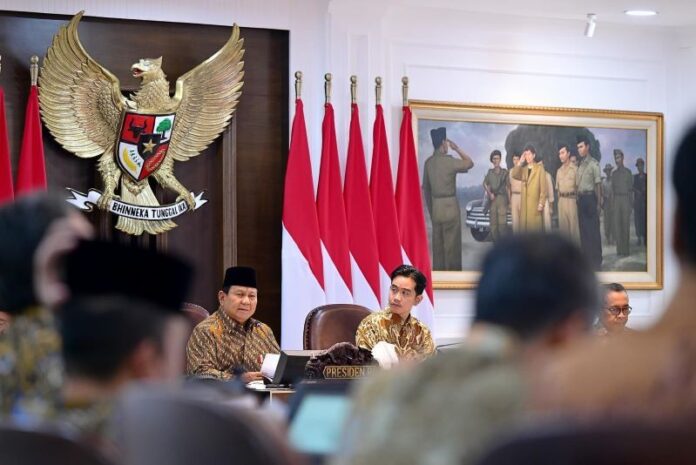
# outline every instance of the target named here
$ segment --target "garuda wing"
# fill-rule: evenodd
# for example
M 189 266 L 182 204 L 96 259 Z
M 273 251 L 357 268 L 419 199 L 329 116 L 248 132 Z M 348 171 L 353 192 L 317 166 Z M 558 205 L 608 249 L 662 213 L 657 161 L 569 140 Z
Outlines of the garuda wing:
M 73 17 L 67 26 L 62 26 L 54 38 L 45 58 L 39 81 L 41 111 L 45 124 L 58 142 L 67 150 L 82 158 L 88 158 L 97 156 L 112 148 L 116 138 L 122 110 L 126 107 L 127 101 L 121 93 L 119 79 L 92 59 L 83 47 L 78 36 L 77 27 L 84 12 L 80 12 Z
M 235 24 L 230 38 L 222 48 L 208 59 L 178 79 L 176 85 L 175 104 L 179 102 L 168 154 L 176 160 L 185 161 L 203 151 L 228 125 L 241 95 L 243 72 L 243 40 L 239 36 L 239 27 Z

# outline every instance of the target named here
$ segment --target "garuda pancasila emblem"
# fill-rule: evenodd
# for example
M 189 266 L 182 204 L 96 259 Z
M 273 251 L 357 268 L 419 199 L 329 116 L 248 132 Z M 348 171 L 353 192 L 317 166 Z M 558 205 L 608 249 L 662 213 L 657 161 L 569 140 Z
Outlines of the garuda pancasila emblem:
M 185 211 L 192 210 L 206 202 L 182 185 L 174 175 L 174 161 L 186 161 L 202 152 L 228 125 L 241 95 L 243 72 L 243 40 L 235 23 L 230 39 L 216 54 L 177 79 L 175 96 L 170 97 L 169 84 L 162 69 L 162 58 L 141 60 L 131 66 L 132 75 L 141 80 L 141 87 L 128 98 L 123 96 L 118 78 L 89 56 L 80 42 L 77 29 L 84 12 L 80 12 L 56 34 L 44 60 L 39 81 L 41 111 L 44 122 L 57 141 L 67 150 L 81 158 L 100 157 L 97 165 L 103 181 L 103 193 L 91 189 L 88 196 L 73 190 L 72 203 L 91 210 L 90 202 L 119 215 L 117 228 L 129 234 L 156 234 L 167 231 L 177 225 L 170 219 Z M 164 187 L 178 193 L 176 204 L 160 206 L 148 182 L 151 177 Z

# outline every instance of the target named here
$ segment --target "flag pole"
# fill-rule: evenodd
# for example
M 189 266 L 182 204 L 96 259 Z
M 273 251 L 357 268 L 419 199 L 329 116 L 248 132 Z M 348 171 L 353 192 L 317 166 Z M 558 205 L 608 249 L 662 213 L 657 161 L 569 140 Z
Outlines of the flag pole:
M 376 105 L 380 105 L 381 103 L 382 83 L 382 79 L 379 75 L 375 79 L 376 88 L 375 86 L 376 101 Z
M 356 96 L 357 90 L 357 76 L 353 74 L 350 78 L 351 86 L 350 85 L 351 93 L 351 104 L 356 104 L 357 100 Z
M 34 55 L 30 57 L 30 70 L 31 86 L 36 86 L 38 81 L 39 68 L 38 64 L 39 60 L 38 56 Z
M 405 77 L 402 77 L 402 87 L 403 105 L 404 107 L 408 106 L 408 89 L 409 79 L 407 76 L 403 76 Z
M 301 97 L 301 93 L 302 81 L 303 73 L 300 71 L 296 71 L 295 74 L 295 89 L 296 99 L 300 99 Z
M 325 104 L 329 104 L 331 101 L 332 74 L 330 73 L 326 73 L 324 77 L 325 81 L 324 90 L 325 88 Z

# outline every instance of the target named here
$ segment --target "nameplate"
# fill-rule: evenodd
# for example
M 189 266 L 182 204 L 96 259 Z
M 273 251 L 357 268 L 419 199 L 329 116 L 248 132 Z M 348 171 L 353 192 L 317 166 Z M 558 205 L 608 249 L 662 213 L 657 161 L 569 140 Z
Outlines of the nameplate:
M 325 366 L 322 373 L 325 379 L 353 379 L 366 377 L 379 368 L 377 365 L 363 365 L 359 366 L 341 365 L 336 365 L 332 366 Z

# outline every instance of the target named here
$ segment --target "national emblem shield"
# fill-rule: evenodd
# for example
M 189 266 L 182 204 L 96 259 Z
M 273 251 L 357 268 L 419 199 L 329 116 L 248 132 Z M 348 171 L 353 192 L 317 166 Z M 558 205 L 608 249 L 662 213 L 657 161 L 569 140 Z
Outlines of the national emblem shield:
M 175 113 L 159 114 L 140 114 L 136 112 L 126 112 L 122 120 L 115 156 L 118 166 L 136 182 L 145 179 L 158 169 L 166 157 L 174 124 Z

